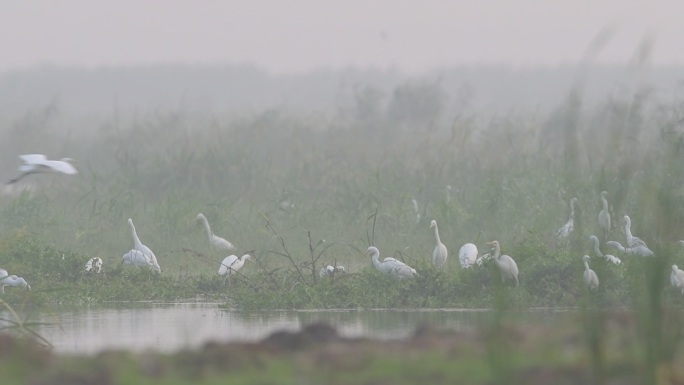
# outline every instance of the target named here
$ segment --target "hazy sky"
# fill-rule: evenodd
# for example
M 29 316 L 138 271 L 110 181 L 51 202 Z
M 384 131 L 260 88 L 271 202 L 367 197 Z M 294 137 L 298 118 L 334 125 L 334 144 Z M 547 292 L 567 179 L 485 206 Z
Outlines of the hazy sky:
M 201 1 L 123 0 L 0 0 L 0 71 L 44 64 L 85 66 L 90 67 L 166 63 L 188 63 L 211 64 L 252 63 L 276 72 L 299 72 L 321 67 L 362 66 L 416 71 L 456 64 L 506 64 L 530 66 L 577 62 L 600 31 L 607 28 L 614 34 L 597 58 L 602 63 L 628 63 L 643 39 L 653 38 L 652 64 L 684 64 L 684 2 L 673 0 L 654 1 L 648 0 L 483 0 L 422 1 L 402 0 L 252 0 L 248 1 L 210 0 Z

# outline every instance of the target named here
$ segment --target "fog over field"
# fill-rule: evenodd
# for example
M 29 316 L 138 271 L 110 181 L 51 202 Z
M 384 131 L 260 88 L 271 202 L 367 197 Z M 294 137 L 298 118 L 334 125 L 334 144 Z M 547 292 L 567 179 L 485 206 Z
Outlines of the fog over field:
M 337 70 L 319 70 L 296 74 L 273 74 L 257 66 L 240 65 L 212 66 L 159 65 L 124 68 L 81 69 L 75 68 L 47 67 L 18 71 L 8 71 L 0 74 L 0 104 L 5 116 L 50 106 L 68 116 L 92 118 L 154 110 L 160 111 L 185 110 L 189 112 L 245 114 L 267 109 L 278 109 L 304 113 L 332 116 L 353 103 L 355 98 L 372 93 L 381 106 L 391 101 L 394 92 L 402 85 L 421 85 L 433 87 L 443 93 L 443 104 L 446 115 L 467 112 L 495 115 L 520 110 L 547 112 L 563 101 L 571 89 L 579 86 L 586 105 L 593 106 L 607 98 L 622 97 L 639 88 L 648 88 L 655 98 L 666 100 L 680 96 L 684 85 L 684 66 L 655 67 L 636 65 L 612 66 L 592 66 L 570 65 L 536 68 L 513 68 L 505 65 L 448 67 L 417 74 L 391 70 L 349 68 Z
M 601 191 L 607 190 L 615 219 L 629 213 L 639 234 L 669 250 L 684 223 L 682 147 L 684 108 L 684 63 L 678 44 L 677 3 L 637 3 L 629 8 L 610 1 L 587 13 L 588 2 L 541 4 L 533 1 L 486 3 L 482 7 L 435 1 L 423 6 L 407 0 L 394 8 L 389 2 L 336 4 L 328 8 L 303 0 L 286 7 L 278 3 L 204 2 L 205 7 L 191 7 L 175 1 L 162 8 L 149 1 L 123 5 L 118 2 L 93 3 L 71 0 L 60 6 L 44 1 L 39 13 L 35 5 L 10 4 L 0 16 L 8 31 L 0 40 L 11 47 L 0 59 L 0 179 L 8 181 L 17 175 L 20 154 L 41 153 L 53 158 L 76 158 L 78 175 L 32 175 L 2 188 L 0 232 L 11 241 L 28 238 L 86 257 L 103 257 L 106 266 L 115 265 L 132 245 L 127 219 L 132 218 L 166 274 L 214 274 L 219 258 L 193 218 L 204 212 L 216 232 L 238 246 L 238 253 L 250 251 L 261 270 L 289 267 L 303 280 L 323 262 L 338 261 L 356 273 L 372 267 L 364 252 L 370 244 L 425 269 L 434 245 L 429 221 L 439 221 L 445 245 L 454 253 L 468 241 L 487 251 L 486 241 L 499 240 L 529 275 L 543 277 L 547 259 L 558 259 L 554 269 L 582 268 L 577 256 L 585 252 L 588 236 L 599 232 L 595 219 Z M 554 232 L 568 220 L 568 202 L 575 196 L 579 203 L 575 231 L 567 243 L 558 242 Z M 548 301 L 561 292 L 561 286 L 530 287 L 533 298 Z M 311 244 L 323 239 L 333 245 L 313 263 Z M 616 298 L 624 299 L 625 287 L 616 284 Z M 618 220 L 610 231 L 618 238 L 622 231 Z

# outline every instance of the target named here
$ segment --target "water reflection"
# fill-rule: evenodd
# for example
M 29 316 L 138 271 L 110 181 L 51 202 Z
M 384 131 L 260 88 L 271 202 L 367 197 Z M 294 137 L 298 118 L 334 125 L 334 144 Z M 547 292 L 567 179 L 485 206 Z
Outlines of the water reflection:
M 491 312 L 483 311 L 443 309 L 431 310 L 366 310 L 250 311 L 222 310 L 218 304 L 202 303 L 161 304 L 151 303 L 133 305 L 128 303 L 119 307 L 86 307 L 67 309 L 60 307 L 30 314 L 30 321 L 46 323 L 37 327 L 37 331 L 54 345 L 56 351 L 71 353 L 93 353 L 109 349 L 129 349 L 138 351 L 150 349 L 169 352 L 184 348 L 197 347 L 210 340 L 225 341 L 253 341 L 261 339 L 277 330 L 299 330 L 302 325 L 317 321 L 325 321 L 335 326 L 342 335 L 350 337 L 367 336 L 378 338 L 399 338 L 409 335 L 417 325 L 424 323 L 459 330 L 478 327 L 491 316 Z M 533 318 L 538 321 L 551 320 L 559 313 L 540 311 L 523 313 L 523 318 Z M 8 316 L 0 312 L 0 318 Z

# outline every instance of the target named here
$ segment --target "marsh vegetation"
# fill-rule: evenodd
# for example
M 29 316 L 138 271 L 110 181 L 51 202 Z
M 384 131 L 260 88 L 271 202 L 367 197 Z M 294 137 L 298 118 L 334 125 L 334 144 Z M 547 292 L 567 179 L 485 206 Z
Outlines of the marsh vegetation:
M 33 291 L 10 289 L 4 298 L 11 303 L 85 303 L 127 300 L 219 299 L 231 309 L 485 307 L 505 310 L 544 306 L 568 306 L 586 309 L 582 335 L 590 349 L 594 376 L 606 376 L 603 330 L 607 327 L 596 307 L 626 307 L 634 311 L 636 339 L 643 342 L 644 376 L 658 377 L 662 368 L 677 358 L 681 294 L 667 285 L 671 266 L 684 256 L 678 245 L 684 226 L 684 96 L 655 91 L 645 85 L 613 89 L 598 101 L 586 103 L 582 83 L 572 87 L 558 104 L 544 109 L 522 108 L 484 115 L 468 107 L 468 94 L 453 95 L 438 81 L 417 79 L 403 82 L 387 93 L 368 85 L 355 88 L 336 109 L 322 113 L 306 113 L 275 106 L 242 113 L 198 111 L 182 106 L 125 114 L 113 113 L 94 126 L 55 112 L 53 104 L 2 117 L 5 139 L 18 153 L 3 152 L 1 156 L 9 180 L 19 153 L 41 152 L 53 157 L 67 156 L 80 160 L 78 176 L 30 176 L 5 191 L 0 201 L 0 266 L 27 279 Z M 610 215 L 614 218 L 630 215 L 634 233 L 647 241 L 657 257 L 645 258 L 617 254 L 624 262 L 617 266 L 596 257 L 591 265 L 601 283 L 594 294 L 584 287 L 582 255 L 594 253 L 590 235 L 604 236 L 598 222 L 602 191 L 608 191 Z M 470 241 L 487 253 L 487 241 L 499 240 L 503 252 L 514 258 L 520 271 L 518 288 L 503 284 L 493 261 L 467 271 L 460 268 L 456 252 L 461 245 Z M 227 285 L 216 273 L 226 253 L 212 248 L 196 215 L 203 212 L 215 232 L 252 257 Z M 142 242 L 154 250 L 163 273 L 120 265 L 122 255 L 133 246 L 127 219 L 132 218 Z M 370 244 L 378 247 L 382 256 L 400 258 L 418 271 L 414 279 L 396 280 L 375 271 L 365 251 Z M 509 352 L 512 346 L 493 328 L 487 356 L 501 378 L 517 367 L 492 347 L 501 341 Z M 436 241 L 429 225 L 434 218 L 439 224 L 440 236 L 450 255 L 443 269 L 434 269 L 431 260 Z M 562 241 L 555 234 L 568 218 L 569 201 L 577 197 L 573 232 Z M 85 273 L 85 264 L 91 257 L 102 257 L 104 266 L 101 274 Z M 323 265 L 344 265 L 346 273 L 323 278 L 317 274 Z M 605 234 L 609 240 L 625 240 L 618 222 Z M 276 362 L 273 370 L 288 370 Z

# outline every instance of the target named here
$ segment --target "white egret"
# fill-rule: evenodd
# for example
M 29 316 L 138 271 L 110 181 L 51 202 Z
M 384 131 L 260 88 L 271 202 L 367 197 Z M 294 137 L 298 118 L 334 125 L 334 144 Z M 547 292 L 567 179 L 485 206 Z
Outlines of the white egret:
M 516 263 L 510 256 L 506 255 L 501 255 L 499 242 L 495 240 L 486 244 L 493 245 L 494 249 L 494 259 L 501 272 L 501 276 L 503 284 L 508 279 L 512 279 L 515 281 L 515 285 L 518 286 L 519 284 L 518 277 L 519 271 Z
M 670 277 L 670 282 L 673 287 L 680 290 L 681 294 L 684 295 L 684 271 L 680 270 L 677 265 L 672 265 L 672 271 Z
M 140 239 L 138 238 L 136 230 L 132 220 L 129 217 L 128 222 L 131 228 L 134 241 L 134 250 L 140 251 L 144 254 L 149 257 L 151 262 L 153 266 L 153 269 L 160 273 L 161 273 L 161 269 L 158 263 L 157 259 L 155 255 L 150 248 L 141 243 Z
M 430 224 L 430 228 L 434 228 L 434 230 L 436 241 L 436 245 L 433 251 L 432 257 L 432 261 L 435 266 L 441 269 L 444 265 L 447 259 L 448 255 L 447 249 L 445 245 L 441 242 L 438 229 L 437 222 L 433 219 Z
M 401 279 L 411 278 L 417 275 L 417 271 L 404 263 L 394 258 L 388 257 L 381 262 L 379 260 L 379 251 L 375 246 L 370 246 L 367 250 L 367 254 L 371 255 L 372 262 L 377 270 L 383 273 L 389 274 L 396 278 Z
M 237 249 L 232 243 L 225 239 L 214 234 L 211 229 L 207 219 L 204 214 L 200 213 L 196 216 L 196 220 L 202 221 L 204 225 L 207 232 L 209 241 L 212 246 L 218 249 L 231 250 Z
M 602 209 L 599 213 L 598 218 L 599 227 L 602 229 L 604 237 L 604 242 L 607 238 L 607 236 L 611 229 L 611 220 L 609 210 L 608 208 L 607 193 L 605 190 L 600 193 L 600 197 L 602 204 Z
M 621 264 L 621 260 L 618 258 L 612 255 L 608 254 L 604 255 L 601 251 L 599 245 L 599 240 L 595 235 L 591 235 L 589 238 L 590 240 L 593 244 L 594 251 L 597 256 L 600 257 L 604 258 L 610 262 L 611 262 L 617 265 Z
M 224 258 L 219 268 L 218 273 L 221 276 L 228 274 L 228 275 L 233 274 L 237 271 L 242 268 L 244 264 L 247 259 L 251 258 L 251 255 L 245 254 L 239 258 L 235 255 L 230 255 Z
M 15 183 L 27 175 L 39 173 L 60 173 L 72 175 L 79 173 L 71 163 L 76 161 L 70 158 L 63 158 L 60 160 L 48 160 L 45 155 L 39 154 L 28 154 L 19 156 L 24 163 L 17 169 L 22 173 L 7 183 L 8 184 Z
M 469 268 L 475 264 L 481 265 L 482 263 L 481 259 L 478 258 L 478 251 L 477 246 L 471 243 L 465 243 L 459 250 L 459 260 L 461 268 L 465 269 Z
M 447 185 L 446 188 L 446 204 L 449 205 L 451 201 L 451 192 L 452 188 L 451 185 Z
M 340 273 L 345 273 L 346 271 L 344 267 L 345 266 L 337 266 L 327 265 L 326 267 L 322 267 L 319 272 L 319 276 L 321 277 L 332 276 L 339 272 Z
M 16 287 L 18 286 L 23 287 L 30 291 L 31 289 L 30 285 L 26 282 L 24 278 L 13 275 L 9 275 L 7 271 L 3 269 L 0 269 L 0 294 L 5 294 L 5 289 L 4 291 L 5 286 Z
M 570 201 L 570 212 L 568 220 L 556 233 L 556 237 L 559 239 L 567 239 L 574 229 L 575 207 L 576 202 L 577 204 L 577 198 L 573 197 Z
M 585 283 L 591 291 L 596 291 L 599 285 L 599 281 L 597 276 L 595 272 L 590 268 L 588 262 L 590 258 L 587 254 L 582 257 L 585 270 L 583 276 Z
M 87 263 L 86 262 L 85 270 L 86 272 L 95 271 L 93 272 L 100 274 L 103 263 L 102 259 L 98 257 L 94 257 L 90 259 L 89 259 Z
M 624 228 L 625 234 L 627 241 L 627 247 L 631 248 L 635 248 L 640 246 L 647 247 L 646 243 L 641 239 L 637 237 L 632 235 L 631 230 L 631 218 L 626 214 L 623 218 L 624 222 Z
M 417 225 L 420 221 L 421 217 L 418 203 L 416 199 L 414 198 L 413 197 L 411 201 L 416 217 L 416 223 Z
M 146 254 L 139 250 L 133 249 L 122 256 L 122 264 L 128 264 L 136 266 L 148 267 L 160 273 L 162 272 L 155 266 L 150 256 Z
M 634 247 L 628 247 L 626 248 L 617 241 L 607 241 L 606 245 L 614 248 L 624 253 L 631 255 L 635 255 L 645 257 L 649 257 L 654 255 L 653 251 L 650 250 L 647 246 L 641 245 Z

